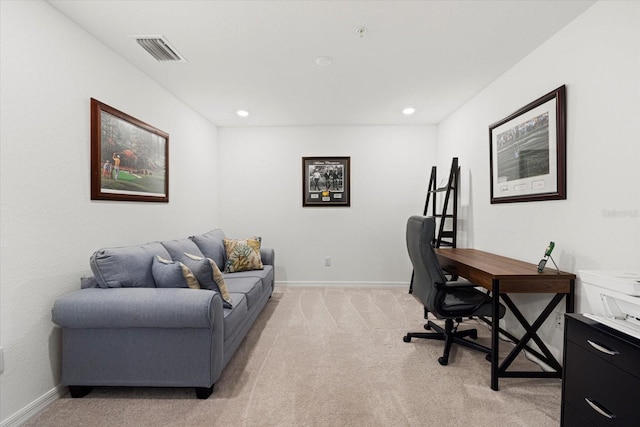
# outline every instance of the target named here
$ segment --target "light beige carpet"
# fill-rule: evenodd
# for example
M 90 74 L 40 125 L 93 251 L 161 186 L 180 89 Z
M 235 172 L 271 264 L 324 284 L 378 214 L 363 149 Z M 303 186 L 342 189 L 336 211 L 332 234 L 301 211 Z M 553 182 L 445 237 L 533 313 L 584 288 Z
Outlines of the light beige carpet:
M 243 343 L 226 368 L 208 400 L 196 400 L 193 389 L 133 388 L 96 388 L 83 399 L 61 398 L 28 422 L 28 426 L 358 426 L 558 426 L 560 418 L 561 381 L 557 379 L 500 379 L 500 392 L 490 390 L 490 367 L 483 354 L 455 345 L 448 366 L 440 366 L 436 360 L 442 353 L 442 341 L 413 339 L 411 343 L 404 343 L 402 338 L 407 331 L 423 331 L 422 307 L 405 289 L 347 288 L 309 288 L 279 287 Z M 464 322 L 478 328 L 480 342 L 488 345 L 490 332 L 482 323 Z M 520 356 L 511 368 L 532 370 L 538 366 Z M 508 351 L 509 344 L 501 343 L 501 350 Z

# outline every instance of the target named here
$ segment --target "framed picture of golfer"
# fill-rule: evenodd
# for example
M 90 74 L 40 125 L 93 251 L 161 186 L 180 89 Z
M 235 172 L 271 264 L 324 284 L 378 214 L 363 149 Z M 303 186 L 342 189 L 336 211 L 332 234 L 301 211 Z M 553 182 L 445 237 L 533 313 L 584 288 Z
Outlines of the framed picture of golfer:
M 169 188 L 168 154 L 169 134 L 92 98 L 91 103 L 91 200 L 102 200 L 157 202 L 168 202 Z
M 566 149 L 565 86 L 562 86 L 530 103 L 499 122 L 489 126 L 490 146 L 490 168 L 491 204 L 503 203 L 566 199 Z
M 303 183 L 303 207 L 316 206 L 341 206 L 346 207 L 350 206 L 350 157 L 303 157 L 302 161 Z

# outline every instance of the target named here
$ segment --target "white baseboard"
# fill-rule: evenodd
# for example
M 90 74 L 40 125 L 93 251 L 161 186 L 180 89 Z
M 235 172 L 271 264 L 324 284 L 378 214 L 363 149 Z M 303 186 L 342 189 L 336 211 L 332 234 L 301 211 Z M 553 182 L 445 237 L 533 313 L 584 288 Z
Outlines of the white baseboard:
M 362 281 L 284 281 L 275 281 L 275 287 L 281 286 L 286 287 L 341 287 L 346 288 L 350 287 L 373 288 L 409 288 L 409 282 L 384 282 Z
M 60 385 L 52 389 L 37 399 L 4 420 L 0 423 L 0 427 L 18 427 L 24 423 L 58 399 L 67 393 L 67 387 Z

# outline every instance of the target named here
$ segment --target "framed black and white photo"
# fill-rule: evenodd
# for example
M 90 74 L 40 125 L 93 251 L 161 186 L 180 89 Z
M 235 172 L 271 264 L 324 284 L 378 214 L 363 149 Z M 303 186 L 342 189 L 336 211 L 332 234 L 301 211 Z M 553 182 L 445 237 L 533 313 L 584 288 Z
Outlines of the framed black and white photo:
M 169 134 L 92 98 L 91 103 L 91 200 L 102 200 L 150 202 L 168 202 L 168 186 L 169 182 L 168 161 Z
M 489 127 L 490 147 L 490 170 L 491 204 L 502 203 L 566 199 L 566 137 L 565 86 L 563 85 L 520 109 Z
M 303 207 L 318 206 L 350 206 L 350 157 L 302 157 L 303 193 Z

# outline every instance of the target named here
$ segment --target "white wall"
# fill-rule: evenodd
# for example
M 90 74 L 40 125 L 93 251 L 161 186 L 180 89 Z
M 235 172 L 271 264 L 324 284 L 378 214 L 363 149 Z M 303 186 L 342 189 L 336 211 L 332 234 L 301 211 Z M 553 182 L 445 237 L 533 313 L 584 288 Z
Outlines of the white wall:
M 337 126 L 333 127 L 287 127 L 219 128 L 221 187 L 221 222 L 228 237 L 240 237 L 258 234 L 264 238 L 264 245 L 276 248 L 276 281 L 282 283 L 360 283 L 388 284 L 409 283 L 412 268 L 407 256 L 404 235 L 406 220 L 409 215 L 422 213 L 431 166 L 436 162 L 435 126 Z M 351 156 L 351 207 L 302 207 L 302 156 Z M 332 257 L 332 267 L 324 267 L 325 256 Z
M 276 248 L 277 280 L 282 283 L 408 283 L 411 269 L 403 243 L 406 217 L 422 211 L 430 167 L 437 161 L 441 170 L 448 170 L 452 156 L 460 157 L 462 172 L 461 243 L 536 263 L 549 240 L 557 241 L 555 257 L 563 270 L 614 268 L 640 270 L 639 96 L 640 11 L 638 2 L 599 2 L 436 128 L 399 126 L 251 128 L 215 128 L 45 3 L 1 1 L 0 97 L 0 343 L 5 349 L 5 370 L 0 375 L 0 421 L 7 426 L 59 385 L 59 334 L 49 319 L 54 298 L 79 287 L 78 276 L 89 273 L 88 256 L 100 246 L 123 245 L 184 236 L 220 225 L 232 237 L 262 234 L 266 245 Z M 568 85 L 568 200 L 562 201 L 489 205 L 488 125 L 562 84 Z M 94 202 L 89 201 L 89 100 L 91 96 L 170 133 L 170 204 Z M 352 206 L 348 208 L 301 208 L 301 156 L 350 156 L 352 161 Z M 519 300 L 528 316 L 540 311 L 540 298 Z M 559 349 L 562 332 L 545 325 L 545 335 Z M 333 267 L 323 267 L 324 256 L 333 257 Z M 614 210 L 623 214 L 606 215 Z
M 55 297 L 79 288 L 79 276 L 89 273 L 89 255 L 100 247 L 183 237 L 218 226 L 217 129 L 56 11 L 45 2 L 1 2 L 1 9 L 1 197 L 0 345 L 4 347 L 4 371 L 0 375 L 0 419 L 3 425 L 18 422 L 22 413 L 49 395 L 55 396 L 55 388 L 60 382 L 60 334 L 49 318 Z M 170 203 L 90 202 L 90 100 L 91 96 L 170 133 Z
M 446 164 L 451 154 L 458 154 L 463 168 L 463 228 L 467 246 L 537 263 L 549 241 L 556 241 L 554 258 L 562 270 L 576 272 L 581 269 L 617 269 L 640 272 L 640 2 L 607 2 L 596 4 L 545 43 L 438 126 L 438 146 L 439 164 Z M 567 200 L 490 205 L 488 126 L 563 84 L 567 92 Z M 544 307 L 540 298 L 517 298 L 530 320 Z M 545 324 L 545 334 L 557 350 L 561 347 L 562 331 Z M 589 309 L 579 297 L 578 310 Z

